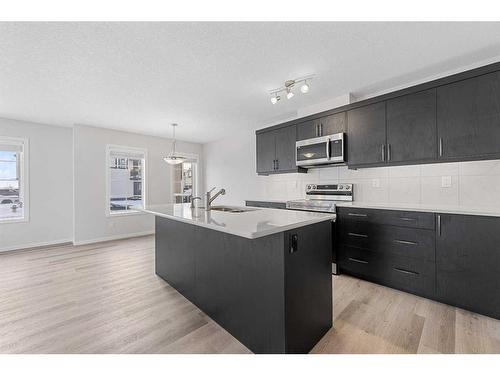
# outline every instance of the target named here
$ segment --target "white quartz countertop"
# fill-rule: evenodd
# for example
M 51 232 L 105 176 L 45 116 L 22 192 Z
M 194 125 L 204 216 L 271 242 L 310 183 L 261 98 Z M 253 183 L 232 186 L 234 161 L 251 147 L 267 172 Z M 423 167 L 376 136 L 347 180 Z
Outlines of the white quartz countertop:
M 236 213 L 217 211 L 213 210 L 209 211 L 205 211 L 204 209 L 190 208 L 190 204 L 166 204 L 162 205 L 150 205 L 140 211 L 163 217 L 243 237 L 253 239 L 289 230 L 308 225 L 328 220 L 335 220 L 335 214 L 316 213 L 276 209 L 240 207 L 246 209 L 251 209 L 251 211 Z
M 413 211 L 449 214 L 475 215 L 482 216 L 495 216 L 500 217 L 500 210 L 494 208 L 490 209 L 484 207 L 480 208 L 474 207 L 452 206 L 427 205 L 415 204 L 381 204 L 357 202 L 339 202 L 335 205 L 339 207 L 368 208 L 379 209 L 396 210 Z
M 490 208 L 486 207 L 471 207 L 463 206 L 441 205 L 405 204 L 407 203 L 381 203 L 381 204 L 370 202 L 363 202 L 359 201 L 347 202 L 337 201 L 335 206 L 340 207 L 367 208 L 377 209 L 398 210 L 407 211 L 430 212 L 434 213 L 471 215 L 500 217 L 500 209 L 494 207 Z M 247 199 L 247 201 L 272 202 L 287 202 L 284 200 L 254 199 Z

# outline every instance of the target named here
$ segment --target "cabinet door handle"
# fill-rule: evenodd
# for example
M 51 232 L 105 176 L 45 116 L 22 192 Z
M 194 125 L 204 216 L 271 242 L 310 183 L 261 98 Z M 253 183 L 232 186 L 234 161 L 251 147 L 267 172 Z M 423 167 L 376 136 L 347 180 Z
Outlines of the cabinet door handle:
M 399 268 L 394 267 L 393 269 L 398 272 L 405 274 L 414 275 L 419 275 L 419 273 L 417 272 L 407 270 Z
M 368 264 L 370 262 L 366 261 L 360 259 L 349 257 L 348 260 L 358 263 L 364 264 Z
M 368 236 L 369 235 L 356 233 L 350 232 L 349 231 L 348 235 L 354 237 L 358 237 L 367 238 Z
M 274 158 L 273 163 L 273 170 L 276 170 L 276 161 Z
M 367 217 L 367 214 L 352 213 L 348 213 L 348 216 L 361 217 Z
M 443 156 L 443 139 L 441 136 L 439 139 L 439 156 Z
M 389 162 L 391 159 L 391 145 L 389 144 L 387 144 L 387 158 Z
M 323 136 L 323 125 L 324 124 L 320 123 L 320 136 Z
M 438 236 L 441 236 L 441 216 L 439 213 L 437 216 L 437 228 Z
M 320 130 L 319 129 L 319 124 L 316 124 L 316 137 L 319 137 Z
M 405 221 L 417 221 L 417 219 L 415 218 L 401 217 L 398 219 Z
M 400 240 L 396 239 L 392 241 L 395 243 L 401 244 L 414 245 L 418 245 L 418 243 L 416 242 L 404 240 Z
M 276 159 L 276 170 L 279 170 L 279 159 Z
M 385 144 L 382 144 L 381 151 L 382 161 L 385 161 Z

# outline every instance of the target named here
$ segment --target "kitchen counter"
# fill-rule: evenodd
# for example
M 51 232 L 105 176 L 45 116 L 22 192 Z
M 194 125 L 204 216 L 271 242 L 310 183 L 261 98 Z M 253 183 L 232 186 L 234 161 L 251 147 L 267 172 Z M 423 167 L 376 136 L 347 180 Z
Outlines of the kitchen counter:
M 406 211 L 429 212 L 433 213 L 452 214 L 488 216 L 493 216 L 500 217 L 500 210 L 490 210 L 483 208 L 475 208 L 455 206 L 441 206 L 433 205 L 411 204 L 394 204 L 389 203 L 381 204 L 357 202 L 338 202 L 337 207 L 369 208 L 376 209 L 399 210 Z
M 332 219 L 336 215 L 263 208 L 254 209 L 242 207 L 246 212 L 228 212 L 190 208 L 190 204 L 168 204 L 148 207 L 142 211 L 155 215 L 155 273 L 162 278 L 255 353 L 308 353 L 332 326 Z
M 371 202 L 359 202 L 361 201 L 348 202 L 336 201 L 336 207 L 346 207 L 374 209 L 399 210 L 406 211 L 426 212 L 448 214 L 474 215 L 481 216 L 489 216 L 500 217 L 500 208 L 494 209 L 471 207 L 444 205 L 433 205 L 394 203 L 384 203 L 380 204 Z M 287 201 L 281 200 L 253 199 L 248 199 L 247 202 L 261 202 L 282 203 Z
M 216 210 L 206 211 L 204 209 L 190 208 L 190 204 L 166 204 L 164 205 L 152 205 L 140 210 L 141 211 L 163 217 L 239 236 L 250 239 L 254 239 L 321 222 L 335 219 L 335 215 L 329 214 L 262 208 L 256 208 L 240 207 L 250 211 L 236 213 L 217 211 Z

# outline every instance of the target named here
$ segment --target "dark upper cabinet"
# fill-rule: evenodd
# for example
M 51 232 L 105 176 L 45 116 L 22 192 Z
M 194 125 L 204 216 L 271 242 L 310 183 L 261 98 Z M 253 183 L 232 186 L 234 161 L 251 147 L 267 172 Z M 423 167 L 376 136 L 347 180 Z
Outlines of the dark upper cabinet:
M 272 172 L 275 170 L 276 150 L 276 139 L 274 131 L 270 131 L 257 134 L 256 139 L 256 154 L 257 152 L 256 165 L 257 173 L 264 174 Z
M 436 256 L 437 296 L 441 301 L 500 319 L 500 246 L 500 218 L 492 217 L 439 214 L 438 219 L 438 228 L 436 244 Z
M 341 112 L 328 116 L 322 117 L 317 119 L 306 121 L 297 125 L 297 140 L 302 140 L 307 139 L 339 133 L 345 133 L 347 128 L 346 117 L 346 112 Z
M 436 117 L 436 88 L 392 99 L 387 101 L 387 159 L 388 163 L 436 160 L 437 154 Z
M 439 159 L 446 160 L 485 158 L 500 154 L 500 72 L 495 72 L 441 86 L 437 90 L 437 119 Z
M 320 120 L 320 124 L 321 136 L 325 136 L 327 135 L 346 132 L 346 113 L 344 112 L 339 113 L 324 117 L 319 119 Z
M 301 140 L 319 137 L 319 126 L 320 122 L 316 119 L 312 120 L 306 121 L 297 125 L 297 135 L 296 140 Z
M 386 159 L 386 102 L 381 102 L 369 105 L 348 111 L 347 115 L 348 121 L 347 134 L 348 165 L 359 166 L 383 163 Z
M 295 159 L 296 125 L 280 128 L 275 130 L 258 133 L 256 137 L 256 168 L 258 174 L 264 174 L 284 172 L 302 172 L 304 171 L 296 167 Z
M 296 168 L 295 153 L 296 131 L 296 126 L 289 126 L 282 128 L 275 131 L 276 143 L 276 171 L 287 171 L 292 170 Z

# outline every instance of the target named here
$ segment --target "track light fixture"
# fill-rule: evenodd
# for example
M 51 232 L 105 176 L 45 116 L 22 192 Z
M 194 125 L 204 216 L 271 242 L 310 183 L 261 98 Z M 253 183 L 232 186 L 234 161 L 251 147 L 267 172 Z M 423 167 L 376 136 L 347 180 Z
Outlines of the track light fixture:
M 302 77 L 296 79 L 290 80 L 285 81 L 284 86 L 271 90 L 269 92 L 271 96 L 271 103 L 276 104 L 281 98 L 279 94 L 282 93 L 286 93 L 286 98 L 291 99 L 295 95 L 293 91 L 294 87 L 300 83 L 304 83 L 300 86 L 300 90 L 303 94 L 307 94 L 310 90 L 310 86 L 309 82 L 314 78 L 314 75 L 310 75 Z

